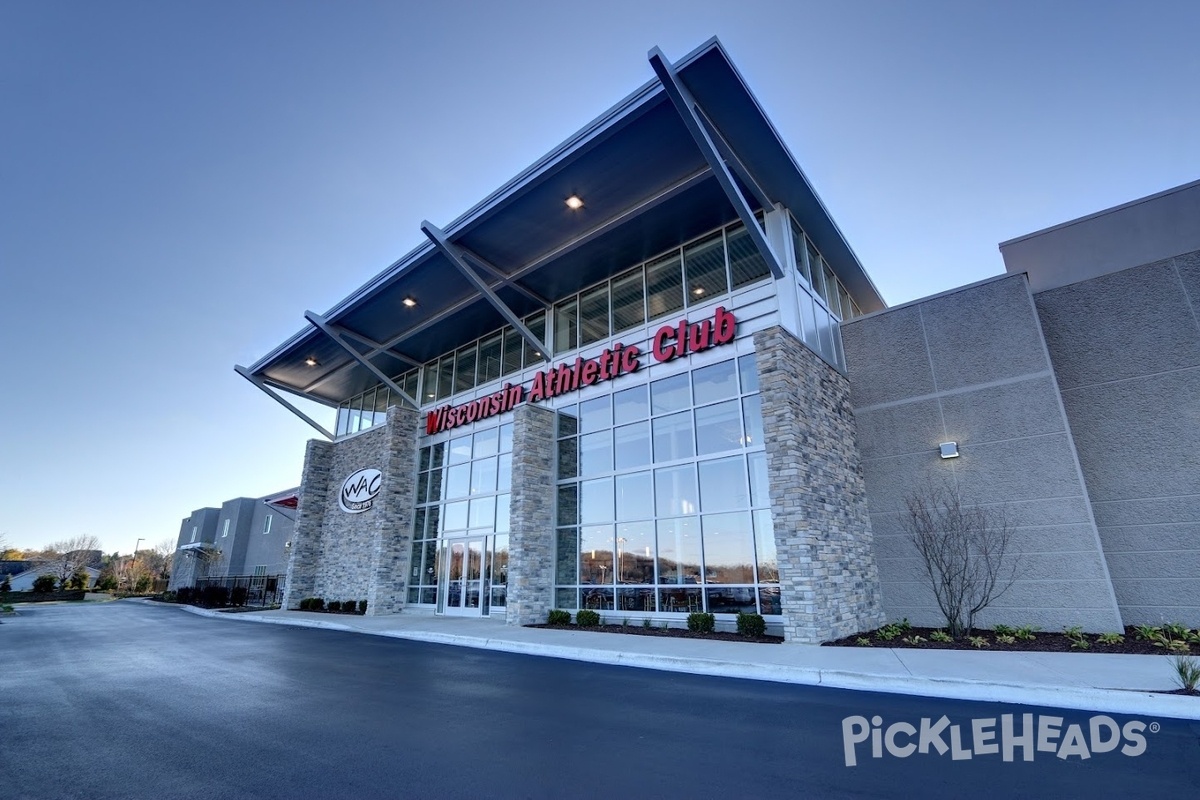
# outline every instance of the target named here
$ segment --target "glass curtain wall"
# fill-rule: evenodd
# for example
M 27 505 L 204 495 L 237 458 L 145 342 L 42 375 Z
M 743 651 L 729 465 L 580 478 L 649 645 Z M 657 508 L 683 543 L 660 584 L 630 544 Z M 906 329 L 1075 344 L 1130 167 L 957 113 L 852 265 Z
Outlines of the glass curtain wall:
M 482 589 L 476 599 L 465 600 L 469 604 L 478 603 L 482 614 L 503 613 L 506 604 L 509 540 L 509 509 L 511 484 L 512 427 L 511 423 L 454 437 L 447 441 L 420 448 L 418 458 L 417 505 L 415 513 L 408 595 L 408 604 L 433 606 L 438 603 L 440 583 L 445 581 L 443 552 L 448 543 L 469 538 L 482 538 L 485 544 L 482 555 Z
M 585 608 L 640 613 L 694 612 L 779 614 L 779 580 L 769 500 L 758 383 L 753 356 L 746 355 L 560 408 L 557 413 L 558 459 L 555 605 L 565 609 Z
M 770 278 L 770 271 L 741 223 L 735 223 L 674 249 L 556 303 L 552 313 L 537 312 L 523 319 L 524 325 L 557 356 L 600 342 L 614 335 Z M 509 325 L 394 379 L 401 388 L 424 405 L 437 403 L 543 363 L 539 354 Z M 384 416 L 361 411 L 367 395 L 361 395 L 338 407 L 337 436 L 352 434 L 382 423 Z M 381 388 L 385 411 L 387 406 L 386 387 Z M 401 401 L 391 398 L 392 405 Z

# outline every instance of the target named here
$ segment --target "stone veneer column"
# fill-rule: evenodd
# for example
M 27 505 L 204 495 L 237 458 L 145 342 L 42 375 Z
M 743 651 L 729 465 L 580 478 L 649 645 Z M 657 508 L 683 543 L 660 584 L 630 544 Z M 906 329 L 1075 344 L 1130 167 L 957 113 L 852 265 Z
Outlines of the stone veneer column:
M 387 410 L 387 439 L 382 470 L 384 474 L 383 488 L 378 501 L 381 513 L 374 519 L 375 530 L 370 553 L 370 572 L 367 591 L 368 615 L 392 614 L 402 610 L 406 601 L 406 580 L 410 559 L 415 497 L 419 413 L 413 409 L 392 407 Z
M 878 575 L 872 548 L 872 537 L 848 380 L 782 328 L 776 326 L 753 335 L 759 377 L 772 510 L 780 580 L 785 639 L 790 642 L 817 644 L 879 626 L 884 622 Z
M 306 447 L 296 518 L 293 529 L 282 605 L 284 609 L 297 608 L 300 600 L 314 595 L 321 548 L 321 536 L 329 486 L 334 443 L 323 440 L 310 440 Z
M 553 608 L 555 532 L 553 515 L 556 478 L 554 470 L 555 414 L 550 410 L 526 404 L 515 408 L 513 420 L 512 487 L 510 513 L 510 544 L 506 624 L 517 625 L 545 622 L 549 610 Z

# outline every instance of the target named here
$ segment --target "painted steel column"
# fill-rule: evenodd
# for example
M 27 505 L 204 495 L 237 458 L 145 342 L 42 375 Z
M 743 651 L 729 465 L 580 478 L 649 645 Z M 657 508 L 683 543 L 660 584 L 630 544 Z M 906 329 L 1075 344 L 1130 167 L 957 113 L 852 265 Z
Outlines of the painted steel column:
M 306 311 L 304 315 L 306 319 L 345 350 L 350 356 L 367 369 L 390 390 L 411 404 L 414 409 L 419 408 L 419 404 L 415 399 L 405 392 L 363 355 L 345 341 L 342 335 L 342 329 L 329 323 L 324 317 L 311 311 Z
M 422 221 L 421 230 L 442 253 L 446 258 L 488 301 L 531 347 L 534 353 L 547 363 L 551 360 L 547 353 L 547 345 L 539 340 L 520 320 L 516 315 L 490 288 L 483 280 L 466 262 L 459 248 L 448 240 L 444 232 L 427 221 Z
M 721 156 L 698 113 L 698 105 L 660 48 L 654 47 L 648 55 L 649 60 L 665 91 L 744 225 L 776 279 L 782 278 L 785 274 L 780 261 L 754 217 L 753 213 L 737 185 L 728 165 Z
M 239 365 L 234 366 L 235 371 L 273 399 L 278 402 L 330 440 L 336 439 L 335 435 L 326 429 L 298 408 L 276 393 L 262 380 L 254 376 L 245 368 Z

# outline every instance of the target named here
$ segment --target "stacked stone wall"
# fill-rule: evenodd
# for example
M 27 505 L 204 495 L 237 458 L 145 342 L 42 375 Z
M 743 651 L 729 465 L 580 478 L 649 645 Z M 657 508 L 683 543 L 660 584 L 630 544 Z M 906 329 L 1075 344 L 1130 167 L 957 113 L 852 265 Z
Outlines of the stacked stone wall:
M 836 639 L 883 624 L 883 612 L 862 468 L 860 463 L 848 380 L 782 328 L 776 326 L 754 334 L 757 369 L 759 374 L 774 530 L 780 576 L 784 634 L 789 642 L 816 643 Z
M 555 475 L 554 471 L 555 415 L 551 410 L 523 404 L 514 411 L 514 449 L 512 457 L 511 527 L 506 624 L 517 625 L 544 622 L 548 612 L 553 606 L 555 545 L 554 510 Z

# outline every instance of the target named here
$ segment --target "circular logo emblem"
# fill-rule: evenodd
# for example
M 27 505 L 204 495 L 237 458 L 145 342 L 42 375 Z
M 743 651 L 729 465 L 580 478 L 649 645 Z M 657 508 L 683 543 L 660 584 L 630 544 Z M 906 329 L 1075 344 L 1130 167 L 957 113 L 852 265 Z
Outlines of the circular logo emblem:
M 359 513 L 369 510 L 380 490 L 382 481 L 382 474 L 379 470 L 370 468 L 357 471 L 350 475 L 344 482 L 339 493 L 339 506 L 345 513 Z

